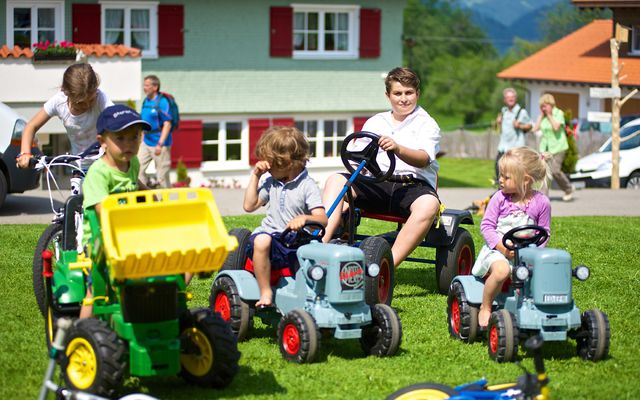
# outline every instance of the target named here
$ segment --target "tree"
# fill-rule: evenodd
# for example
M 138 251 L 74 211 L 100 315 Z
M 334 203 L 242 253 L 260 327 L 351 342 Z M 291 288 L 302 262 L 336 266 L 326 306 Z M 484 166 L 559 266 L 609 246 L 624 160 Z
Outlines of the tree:
M 461 57 L 455 57 L 451 55 L 445 55 L 436 59 L 433 63 L 434 70 L 424 91 L 424 98 L 431 109 L 438 113 L 453 115 L 462 115 L 464 124 L 468 125 L 477 123 L 485 112 L 492 110 L 495 106 L 490 100 L 497 84 L 496 71 L 499 65 L 499 60 L 488 60 L 482 55 L 467 54 Z

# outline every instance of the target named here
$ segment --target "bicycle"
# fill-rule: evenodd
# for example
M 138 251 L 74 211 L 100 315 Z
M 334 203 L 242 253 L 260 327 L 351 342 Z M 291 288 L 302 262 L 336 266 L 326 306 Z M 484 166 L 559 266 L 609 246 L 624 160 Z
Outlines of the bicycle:
M 521 366 L 524 372 L 515 382 L 493 385 L 489 385 L 485 378 L 469 383 L 454 387 L 429 382 L 412 385 L 401 389 L 388 396 L 386 400 L 434 400 L 439 399 L 462 400 L 487 399 L 518 399 L 549 400 L 548 380 L 541 351 L 544 341 L 541 336 L 537 335 L 529 338 L 525 343 L 525 348 L 533 352 L 534 359 L 535 373 L 531 373 Z
M 50 250 L 55 261 L 59 260 L 63 250 L 77 250 L 81 253 L 83 215 L 82 202 L 83 198 L 81 188 L 85 173 L 83 161 L 93 161 L 101 156 L 100 146 L 97 142 L 79 154 L 75 155 L 68 154 L 55 156 L 38 155 L 33 157 L 30 162 L 31 167 L 45 172 L 51 207 L 54 214 L 52 222 L 42 233 L 37 243 L 33 259 L 33 282 L 34 292 L 39 309 L 45 320 L 45 330 L 48 347 L 53 339 L 53 320 L 63 316 L 75 317 L 79 315 L 81 298 L 77 303 L 71 305 L 49 307 L 47 299 L 47 288 L 51 287 L 46 280 L 54 278 L 55 273 L 52 269 L 56 262 L 46 266 L 42 256 L 43 251 Z M 55 208 L 53 191 L 56 190 L 64 197 L 52 170 L 53 167 L 67 167 L 72 169 L 73 173 L 70 179 L 71 187 L 70 195 L 66 198 L 64 206 L 58 209 Z M 76 271 L 76 279 L 84 279 L 82 271 Z

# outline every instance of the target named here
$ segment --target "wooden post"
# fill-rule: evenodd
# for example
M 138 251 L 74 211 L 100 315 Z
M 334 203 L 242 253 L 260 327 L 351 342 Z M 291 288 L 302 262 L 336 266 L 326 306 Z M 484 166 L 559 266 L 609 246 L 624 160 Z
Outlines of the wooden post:
M 619 172 L 619 158 L 620 136 L 620 96 L 616 96 L 612 98 L 612 142 L 611 140 L 612 159 L 611 189 L 620 189 Z M 610 45 L 612 65 L 612 88 L 615 90 L 619 88 L 619 77 L 618 55 L 619 45 L 616 38 L 610 38 Z

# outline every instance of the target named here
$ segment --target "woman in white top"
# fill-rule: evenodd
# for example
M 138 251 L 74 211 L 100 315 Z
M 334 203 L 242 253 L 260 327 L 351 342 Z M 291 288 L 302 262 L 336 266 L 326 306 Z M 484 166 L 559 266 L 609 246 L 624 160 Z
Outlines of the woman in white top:
M 396 168 L 393 176 L 384 182 L 374 183 L 356 180 L 351 187 L 352 195 L 356 206 L 367 211 L 407 218 L 392 247 L 393 262 L 396 268 L 412 252 L 423 239 L 431 226 L 440 206 L 440 202 L 436 192 L 438 164 L 435 158 L 439 150 L 440 130 L 435 120 L 416 103 L 419 97 L 420 80 L 414 72 L 407 68 L 395 68 L 389 72 L 385 80 L 386 94 L 392 110 L 374 115 L 364 124 L 363 131 L 369 131 L 379 135 L 379 150 L 376 160 L 381 170 L 386 171 L 389 166 L 389 159 L 385 152 L 392 151 L 396 158 Z M 347 174 L 335 174 L 328 178 L 323 193 L 323 202 L 328 209 L 341 191 L 348 178 Z M 342 201 L 330 217 L 323 240 L 329 241 L 339 225 L 342 213 L 346 208 L 346 203 Z
M 63 76 L 61 91 L 57 93 L 46 102 L 43 107 L 27 124 L 23 132 L 21 144 L 21 152 L 17 159 L 17 163 L 20 168 L 27 168 L 32 156 L 30 152 L 35 134 L 51 117 L 56 116 L 60 118 L 66 130 L 71 146 L 71 154 L 77 154 L 84 150 L 96 141 L 96 124 L 98 116 L 102 110 L 114 104 L 99 88 L 99 79 L 89 63 L 73 64 L 67 68 Z

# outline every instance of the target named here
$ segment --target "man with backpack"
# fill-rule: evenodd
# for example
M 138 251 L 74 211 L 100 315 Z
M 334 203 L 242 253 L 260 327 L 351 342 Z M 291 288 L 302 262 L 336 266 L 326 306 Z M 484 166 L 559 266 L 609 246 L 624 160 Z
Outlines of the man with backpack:
M 513 88 L 507 88 L 503 90 L 504 107 L 501 110 L 496 119 L 497 126 L 500 130 L 500 141 L 498 147 L 498 152 L 495 163 L 496 184 L 499 178 L 498 161 L 506 151 L 512 148 L 525 146 L 525 133 L 531 130 L 532 126 L 530 118 L 526 110 L 517 103 L 517 91 Z
M 144 132 L 143 142 L 140 146 L 138 156 L 140 163 L 139 181 L 150 186 L 146 178 L 145 172 L 151 161 L 154 160 L 159 186 L 166 188 L 171 187 L 170 177 L 172 133 L 177 126 L 174 120 L 177 115 L 177 108 L 171 96 L 160 92 L 160 79 L 154 75 L 149 75 L 144 78 L 143 89 L 146 96 L 142 104 L 141 117 L 151 125 L 151 130 Z

